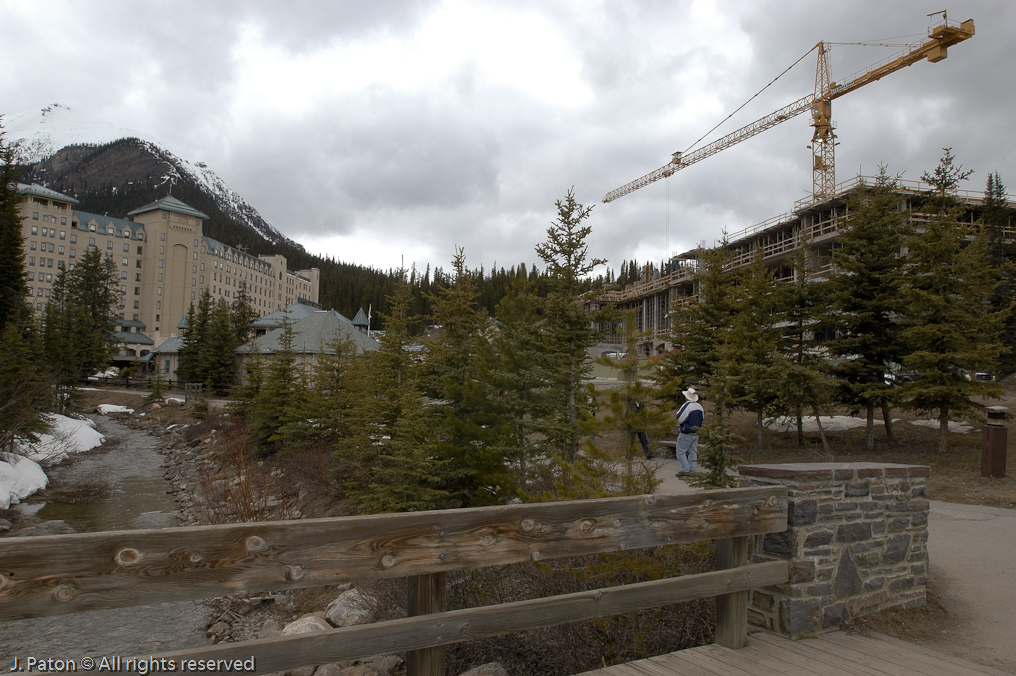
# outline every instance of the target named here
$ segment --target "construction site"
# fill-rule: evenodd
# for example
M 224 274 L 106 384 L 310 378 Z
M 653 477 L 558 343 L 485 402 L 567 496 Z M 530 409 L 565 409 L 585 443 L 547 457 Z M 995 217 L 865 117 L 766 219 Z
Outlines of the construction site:
M 813 189 L 810 196 L 796 201 L 790 211 L 772 217 L 728 236 L 726 244 L 732 254 L 730 269 L 743 267 L 760 258 L 779 281 L 793 281 L 806 271 L 796 269 L 797 251 L 804 248 L 804 263 L 809 281 L 825 279 L 836 270 L 837 240 L 849 223 L 848 197 L 857 190 L 876 185 L 875 177 L 857 176 L 837 184 L 835 176 L 835 126 L 832 119 L 832 100 L 923 60 L 934 64 L 948 57 L 948 48 L 974 36 L 974 21 L 950 22 L 943 11 L 940 19 L 929 28 L 927 38 L 838 82 L 831 80 L 828 62 L 829 43 L 816 43 L 817 60 L 814 92 L 692 152 L 673 153 L 670 163 L 607 194 L 602 201 L 608 203 L 654 183 L 805 112 L 811 112 Z M 597 300 L 634 313 L 638 331 L 644 335 L 637 344 L 639 357 L 649 357 L 671 351 L 670 331 L 673 314 L 698 296 L 696 277 L 702 248 L 673 255 L 664 271 L 646 265 L 641 278 L 619 290 L 608 291 Z M 899 209 L 917 229 L 929 218 L 921 206 L 933 187 L 920 181 L 895 181 L 900 200 Z M 964 217 L 976 229 L 985 193 L 959 190 L 954 196 L 966 207 Z M 1003 239 L 1016 241 L 1016 200 L 1010 195 L 1005 198 L 1012 211 L 1002 230 Z M 620 344 L 623 340 L 616 330 L 607 337 L 609 343 Z

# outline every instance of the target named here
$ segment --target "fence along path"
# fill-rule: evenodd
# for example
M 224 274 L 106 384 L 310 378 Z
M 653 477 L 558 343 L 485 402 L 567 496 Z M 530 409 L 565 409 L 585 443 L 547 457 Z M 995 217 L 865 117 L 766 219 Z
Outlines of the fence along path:
M 258 673 L 273 672 L 390 652 L 407 652 L 407 672 L 412 676 L 443 674 L 444 644 L 596 618 L 717 595 L 717 643 L 733 648 L 744 646 L 747 633 L 747 589 L 788 581 L 788 563 L 781 561 L 747 565 L 747 541 L 751 535 L 784 531 L 787 526 L 787 491 L 781 486 L 710 491 L 688 495 L 658 495 L 338 518 L 0 539 L 0 621 L 234 594 L 330 585 L 355 580 L 409 577 L 411 617 L 317 633 L 211 646 L 157 655 L 170 659 L 256 659 Z M 494 606 L 444 611 L 444 577 L 448 571 L 716 539 L 718 571 Z

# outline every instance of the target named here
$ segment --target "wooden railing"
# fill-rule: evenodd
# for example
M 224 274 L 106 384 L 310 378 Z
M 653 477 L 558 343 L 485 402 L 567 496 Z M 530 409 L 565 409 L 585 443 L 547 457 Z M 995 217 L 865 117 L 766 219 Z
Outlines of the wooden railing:
M 435 676 L 444 673 L 444 646 L 458 642 L 603 617 L 702 598 L 717 596 L 717 643 L 735 648 L 745 645 L 747 632 L 747 590 L 788 581 L 786 561 L 747 564 L 748 537 L 787 529 L 787 491 L 782 486 L 711 491 L 689 495 L 657 495 L 352 517 L 0 539 L 0 621 L 243 593 L 311 587 L 380 578 L 410 577 L 409 618 L 319 632 L 168 652 L 154 657 L 176 660 L 247 660 L 253 656 L 259 674 L 407 650 L 407 671 L 412 676 Z M 449 571 L 716 539 L 717 571 L 499 605 L 444 611 L 444 577 Z

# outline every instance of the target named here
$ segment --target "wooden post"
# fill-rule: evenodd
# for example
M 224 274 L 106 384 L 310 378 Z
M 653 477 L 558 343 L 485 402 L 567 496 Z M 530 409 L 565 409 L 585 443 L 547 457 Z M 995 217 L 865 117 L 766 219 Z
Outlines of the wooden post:
M 440 612 L 446 610 L 446 573 L 441 572 L 408 577 L 408 613 L 409 617 Z M 437 647 L 407 651 L 406 656 L 407 676 L 445 676 L 445 645 Z
M 727 648 L 736 649 L 744 647 L 747 642 L 747 617 L 748 591 L 743 591 L 717 596 L 716 625 L 716 643 Z M 748 537 L 737 537 L 716 540 L 716 569 L 721 570 L 747 565 L 748 561 Z

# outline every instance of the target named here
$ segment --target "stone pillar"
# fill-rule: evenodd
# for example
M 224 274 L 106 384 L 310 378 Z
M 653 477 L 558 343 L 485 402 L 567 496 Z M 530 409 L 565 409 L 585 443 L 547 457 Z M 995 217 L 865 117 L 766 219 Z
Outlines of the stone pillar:
M 927 579 L 928 466 L 873 463 L 795 463 L 740 466 L 740 486 L 787 486 L 789 500 L 788 531 L 756 538 L 751 556 L 754 562 L 784 558 L 790 561 L 789 583 L 755 590 L 749 598 L 749 622 L 756 626 L 795 637 L 834 629 L 847 620 L 888 608 L 912 608 L 924 605 Z

